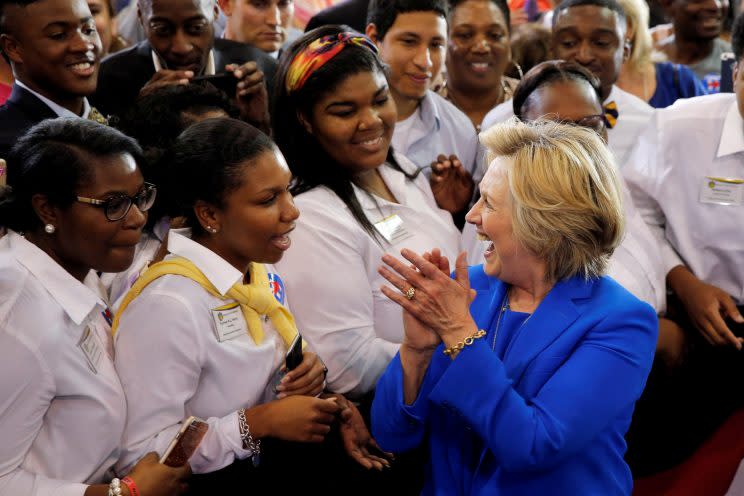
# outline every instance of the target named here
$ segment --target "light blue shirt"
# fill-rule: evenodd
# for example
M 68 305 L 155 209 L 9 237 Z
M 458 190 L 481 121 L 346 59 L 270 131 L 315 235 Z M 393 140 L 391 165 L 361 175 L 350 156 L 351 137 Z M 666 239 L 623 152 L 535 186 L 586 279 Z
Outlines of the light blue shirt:
M 466 170 L 470 172 L 477 184 L 484 174 L 483 160 L 475 128 L 467 116 L 451 103 L 433 91 L 428 91 L 413 116 L 414 122 L 403 134 L 397 126 L 393 136 L 393 146 L 396 151 L 403 154 L 419 168 L 429 166 L 439 154 L 450 155 L 454 154 L 459 158 Z M 424 173 L 429 176 L 431 171 L 427 169 Z

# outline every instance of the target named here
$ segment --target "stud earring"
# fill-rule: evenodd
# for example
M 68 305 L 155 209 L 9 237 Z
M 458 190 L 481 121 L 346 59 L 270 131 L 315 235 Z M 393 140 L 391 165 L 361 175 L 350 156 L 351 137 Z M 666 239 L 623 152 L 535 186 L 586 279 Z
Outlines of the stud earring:
M 207 226 L 207 230 L 213 234 L 217 232 L 217 229 L 211 226 Z
M 55 226 L 51 224 L 46 224 L 44 227 L 45 232 L 48 234 L 53 234 L 56 230 Z

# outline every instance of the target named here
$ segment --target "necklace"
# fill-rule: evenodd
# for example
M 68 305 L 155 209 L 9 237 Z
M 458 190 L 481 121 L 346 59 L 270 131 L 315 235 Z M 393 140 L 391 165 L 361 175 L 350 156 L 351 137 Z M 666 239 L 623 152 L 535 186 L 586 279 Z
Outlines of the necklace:
M 503 298 L 496 325 L 492 342 L 492 351 L 495 351 L 495 346 L 497 337 L 504 313 L 510 309 L 509 300 L 508 289 L 507 289 Z M 518 331 L 523 326 L 524 326 L 534 313 L 534 312 L 529 314 L 525 320 L 521 323 L 517 329 Z

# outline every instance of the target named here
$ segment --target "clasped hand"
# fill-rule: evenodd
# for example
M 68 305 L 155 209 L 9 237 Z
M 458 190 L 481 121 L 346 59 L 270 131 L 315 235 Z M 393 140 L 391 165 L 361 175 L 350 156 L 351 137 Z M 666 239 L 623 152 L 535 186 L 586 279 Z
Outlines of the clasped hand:
M 450 278 L 450 265 L 448 260 L 437 248 L 420 256 L 409 249 L 403 249 L 400 254 L 413 265 L 408 265 L 387 253 L 381 259 L 387 266 L 381 266 L 378 270 L 381 275 L 394 286 L 398 291 L 384 285 L 381 289 L 385 295 L 404 309 L 404 321 L 405 331 L 404 344 L 418 350 L 433 349 L 443 340 L 448 347 L 478 330 L 468 310 L 476 294 L 470 286 L 465 252 L 460 253 L 455 263 L 455 279 Z M 414 288 L 412 298 L 406 295 L 410 288 Z

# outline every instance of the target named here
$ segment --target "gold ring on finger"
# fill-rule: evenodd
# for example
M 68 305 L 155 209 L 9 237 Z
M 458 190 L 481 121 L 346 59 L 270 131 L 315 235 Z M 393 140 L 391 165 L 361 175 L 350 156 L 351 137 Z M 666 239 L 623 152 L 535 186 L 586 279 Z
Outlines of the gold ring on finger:
M 409 300 L 413 300 L 415 296 L 415 288 L 412 286 L 406 290 L 404 294 L 407 299 Z

